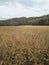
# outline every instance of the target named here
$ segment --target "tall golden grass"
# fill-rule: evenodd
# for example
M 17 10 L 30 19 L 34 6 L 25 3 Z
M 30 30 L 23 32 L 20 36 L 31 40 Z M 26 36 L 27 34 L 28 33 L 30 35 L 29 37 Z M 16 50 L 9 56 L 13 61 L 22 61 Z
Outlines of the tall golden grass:
M 0 65 L 49 65 L 49 26 L 0 26 Z

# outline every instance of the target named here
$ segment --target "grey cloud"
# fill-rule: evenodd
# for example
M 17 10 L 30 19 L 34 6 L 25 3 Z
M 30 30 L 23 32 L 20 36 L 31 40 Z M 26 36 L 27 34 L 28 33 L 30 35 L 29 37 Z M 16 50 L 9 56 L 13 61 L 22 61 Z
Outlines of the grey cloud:
M 21 15 L 30 16 L 36 16 L 37 15 L 38 16 L 44 14 L 49 13 L 49 7 L 48 9 L 49 5 L 49 0 L 0 0 L 0 15 L 1 17 L 0 18 L 4 17 L 2 18 L 7 18 L 15 16 L 23 16 Z M 47 1 L 48 1 L 48 2 L 47 3 Z M 5 9 L 7 10 L 4 10 Z
M 24 7 L 26 9 L 30 9 L 31 7 L 31 9 L 35 7 L 36 8 L 40 7 L 38 8 L 40 8 L 44 6 L 45 5 L 44 0 L 0 0 L 0 5 L 13 6 L 18 6 L 18 4 L 22 5 L 22 7 Z
M 36 2 L 38 1 L 30 0 L 0 0 L 0 5 L 5 5 L 11 3 L 9 4 L 13 4 L 13 5 L 18 3 L 24 6 L 28 7 L 32 7 L 37 5 L 40 4 Z
M 11 3 L 12 5 L 17 5 L 18 2 L 20 4 L 26 7 L 35 7 L 36 6 L 37 7 L 37 6 L 41 6 L 41 4 L 43 5 L 43 1 L 40 2 L 38 2 L 38 0 L 0 0 L 0 5 L 10 5 Z M 40 0 L 39 1 L 40 1 Z
M 30 7 L 34 6 L 34 4 L 33 0 L 18 0 L 17 2 L 25 6 Z

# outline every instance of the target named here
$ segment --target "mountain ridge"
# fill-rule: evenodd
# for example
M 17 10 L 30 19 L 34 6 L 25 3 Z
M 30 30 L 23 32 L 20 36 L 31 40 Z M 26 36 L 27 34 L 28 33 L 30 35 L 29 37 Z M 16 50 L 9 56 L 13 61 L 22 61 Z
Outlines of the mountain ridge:
M 9 19 L 5 20 L 0 20 L 0 26 L 13 26 L 26 25 L 49 25 L 49 15 L 43 15 L 45 16 L 35 17 L 26 17 L 14 18 Z

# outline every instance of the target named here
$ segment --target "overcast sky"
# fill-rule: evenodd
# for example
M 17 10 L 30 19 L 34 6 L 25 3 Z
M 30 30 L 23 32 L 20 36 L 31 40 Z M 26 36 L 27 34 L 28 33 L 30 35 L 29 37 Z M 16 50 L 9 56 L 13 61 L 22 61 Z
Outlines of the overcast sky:
M 49 14 L 49 0 L 0 0 L 0 19 L 5 19 L 17 17 L 23 17 L 21 16 L 28 17 L 40 16 L 44 15 Z

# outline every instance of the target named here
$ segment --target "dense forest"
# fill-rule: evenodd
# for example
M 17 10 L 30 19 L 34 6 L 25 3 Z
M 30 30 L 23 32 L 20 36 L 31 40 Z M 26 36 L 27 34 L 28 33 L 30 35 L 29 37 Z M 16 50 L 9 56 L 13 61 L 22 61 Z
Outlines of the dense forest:
M 14 18 L 6 20 L 0 20 L 0 26 L 12 26 L 25 25 L 49 25 L 49 15 L 44 15 L 46 16 L 36 17 L 32 17 L 26 18 L 26 17 Z

